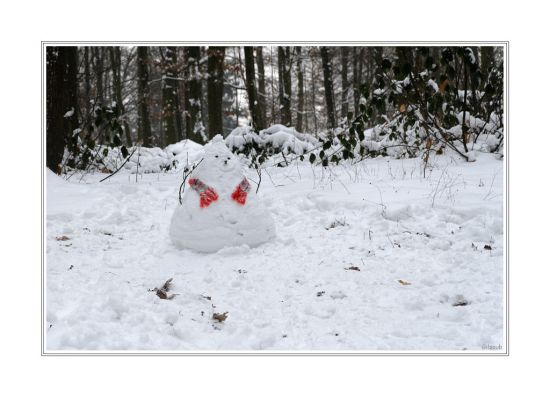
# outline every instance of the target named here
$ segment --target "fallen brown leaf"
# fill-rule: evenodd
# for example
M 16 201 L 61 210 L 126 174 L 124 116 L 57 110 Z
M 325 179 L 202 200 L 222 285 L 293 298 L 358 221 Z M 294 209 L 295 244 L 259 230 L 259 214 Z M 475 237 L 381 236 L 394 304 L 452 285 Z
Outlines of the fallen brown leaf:
M 156 289 L 156 295 L 161 299 L 165 299 L 170 300 L 174 298 L 175 294 L 171 294 L 169 295 L 163 290 Z
M 428 148 L 428 150 L 432 147 L 433 141 L 431 139 L 431 138 L 428 137 L 425 144 L 427 150 Z
M 170 300 L 174 298 L 176 294 L 168 294 L 168 290 L 169 291 L 171 287 L 171 283 L 173 279 L 172 277 L 165 282 L 161 288 L 159 288 L 155 287 L 153 290 L 160 299 L 165 299 Z
M 411 285 L 411 283 L 404 280 L 399 279 L 398 282 L 403 285 Z
M 351 266 L 348 268 L 344 268 L 345 270 L 349 270 L 360 271 L 360 268 L 356 266 Z
M 213 319 L 218 321 L 219 322 L 224 322 L 227 318 L 228 311 L 224 313 L 214 313 L 213 315 Z
M 65 241 L 70 240 L 70 238 L 64 235 L 56 237 L 56 240 L 59 241 Z

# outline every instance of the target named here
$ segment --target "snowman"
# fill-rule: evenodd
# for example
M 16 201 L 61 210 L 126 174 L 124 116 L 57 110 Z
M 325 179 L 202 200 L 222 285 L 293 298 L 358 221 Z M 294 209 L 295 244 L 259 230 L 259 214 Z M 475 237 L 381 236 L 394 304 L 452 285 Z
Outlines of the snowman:
M 274 222 L 271 215 L 259 200 L 245 176 L 240 162 L 226 146 L 221 136 L 217 135 L 211 142 L 204 146 L 205 153 L 203 159 L 187 178 L 181 204 L 177 206 L 172 217 L 170 228 L 170 238 L 179 249 L 186 248 L 201 252 L 214 252 L 226 247 L 246 244 L 250 247 L 255 247 L 274 238 L 275 234 Z

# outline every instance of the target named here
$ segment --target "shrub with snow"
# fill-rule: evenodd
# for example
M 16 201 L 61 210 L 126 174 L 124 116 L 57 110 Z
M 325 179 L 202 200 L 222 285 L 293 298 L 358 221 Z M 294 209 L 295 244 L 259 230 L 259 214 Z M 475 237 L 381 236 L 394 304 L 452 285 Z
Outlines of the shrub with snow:
M 301 155 L 315 148 L 319 142 L 314 136 L 296 131 L 296 129 L 279 124 L 275 124 L 268 128 L 257 133 L 250 127 L 237 127 L 226 137 L 225 141 L 227 145 L 233 152 L 249 154 L 252 149 L 258 149 L 269 154 L 281 153 Z

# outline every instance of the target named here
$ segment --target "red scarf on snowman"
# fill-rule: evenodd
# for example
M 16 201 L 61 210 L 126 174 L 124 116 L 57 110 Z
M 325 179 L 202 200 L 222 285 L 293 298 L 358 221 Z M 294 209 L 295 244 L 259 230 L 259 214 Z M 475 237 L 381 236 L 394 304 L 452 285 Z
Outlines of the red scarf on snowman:
M 216 201 L 219 197 L 215 190 L 196 178 L 190 178 L 189 183 L 190 187 L 197 192 L 200 196 L 200 207 L 205 208 L 209 206 L 212 202 Z M 243 177 L 243 179 L 237 186 L 231 195 L 232 200 L 236 202 L 241 205 L 245 205 L 247 196 L 247 194 L 250 190 L 250 185 L 247 179 Z

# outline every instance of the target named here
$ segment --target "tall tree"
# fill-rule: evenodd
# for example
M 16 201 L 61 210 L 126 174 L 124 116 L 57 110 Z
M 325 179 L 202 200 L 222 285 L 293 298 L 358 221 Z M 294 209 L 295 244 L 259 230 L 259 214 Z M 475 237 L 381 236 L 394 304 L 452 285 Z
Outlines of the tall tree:
M 363 83 L 363 67 L 365 51 L 365 47 L 353 47 L 353 81 L 354 103 L 354 110 L 355 114 L 359 114 L 359 107 L 361 95 L 361 86 Z
M 315 70 L 315 63 L 313 57 L 311 56 L 313 51 L 310 51 L 311 67 L 311 79 L 310 77 L 311 85 L 311 109 L 312 107 L 313 122 L 314 130 L 317 134 L 318 130 L 318 123 L 316 105 L 316 92 L 317 94 L 315 83 L 316 79 Z
M 281 124 L 289 127 L 292 123 L 292 119 L 290 106 L 291 102 L 291 72 L 289 54 L 290 56 L 290 51 L 289 47 L 278 46 L 278 59 L 279 81 L 279 99 L 281 111 Z
M 186 47 L 186 66 L 185 70 L 186 92 L 186 116 L 185 121 L 187 138 L 199 143 L 204 143 L 201 132 L 203 127 L 202 79 L 200 64 L 200 47 Z
M 413 69 L 414 63 L 414 56 L 413 47 L 401 46 L 396 48 L 397 62 L 398 70 L 396 74 L 396 77 L 401 80 L 408 76 Z
M 245 82 L 248 99 L 249 109 L 252 119 L 253 129 L 257 131 L 265 129 L 265 123 L 260 111 L 260 108 L 258 103 L 255 79 L 254 47 L 246 46 L 244 47 L 245 65 Z
M 138 47 L 137 52 L 137 66 L 138 88 L 138 96 L 137 100 L 138 104 L 138 140 L 142 141 L 144 146 L 148 147 L 152 147 L 152 134 L 148 107 L 149 93 L 149 64 L 148 47 Z
M 263 47 L 259 46 L 260 47 L 256 47 L 256 62 L 258 69 L 258 105 L 260 114 L 265 126 L 267 123 L 266 98 L 266 93 L 265 72 L 263 54 Z
M 298 91 L 298 101 L 297 118 L 296 127 L 298 131 L 303 131 L 304 102 L 304 82 L 302 60 L 301 47 L 296 47 L 297 69 Z
M 96 92 L 97 104 L 103 104 L 105 100 L 104 85 L 104 52 L 102 47 L 93 47 L 94 68 L 94 72 L 96 80 Z
M 327 108 L 328 126 L 330 130 L 336 128 L 335 106 L 334 99 L 331 61 L 328 49 L 327 47 L 320 47 L 323 68 L 324 82 L 325 93 L 325 97 Z
M 273 46 L 270 46 L 270 63 L 271 77 L 270 81 L 271 103 L 271 111 L 270 124 L 271 124 L 275 123 L 276 117 L 277 112 L 276 111 L 275 90 L 274 85 L 275 80 L 274 75 L 275 66 L 274 63 Z
M 223 79 L 225 47 L 208 47 L 208 78 L 207 82 L 208 100 L 208 135 L 211 140 L 216 134 L 223 134 L 223 117 L 222 110 L 223 90 L 224 84 Z
M 348 111 L 348 65 L 349 47 L 343 46 L 345 47 L 341 47 L 341 82 L 342 86 L 341 109 L 341 118 L 343 119 L 347 117 Z
M 46 85 L 46 163 L 47 167 L 57 173 L 61 172 L 59 166 L 62 160 L 65 147 L 69 138 L 73 138 L 73 131 L 78 128 L 77 80 L 78 58 L 77 47 L 55 47 L 47 46 L 46 51 L 46 74 L 47 78 Z
M 167 47 L 165 54 L 161 47 L 160 51 L 162 59 L 162 70 L 163 74 L 162 79 L 162 119 L 165 144 L 167 145 L 177 142 L 182 136 L 181 127 L 182 121 L 179 107 L 178 78 L 178 72 L 177 51 L 176 47 Z
M 484 46 L 482 47 L 481 48 L 481 70 L 483 74 L 483 75 L 487 76 L 490 70 L 494 63 L 495 57 L 495 53 L 494 48 L 496 47 L 488 46 Z
M 90 117 L 90 99 L 91 91 L 90 68 L 90 62 L 89 47 L 85 46 L 84 49 L 84 79 L 85 77 L 84 86 L 85 91 L 84 94 L 85 118 Z
M 113 75 L 113 88 L 115 100 L 117 104 L 119 111 L 123 118 L 123 125 L 126 142 L 129 147 L 132 144 L 131 133 L 127 118 L 123 101 L 122 92 L 121 67 L 121 48 L 118 46 L 114 47 L 109 47 L 109 52 L 112 75 Z

